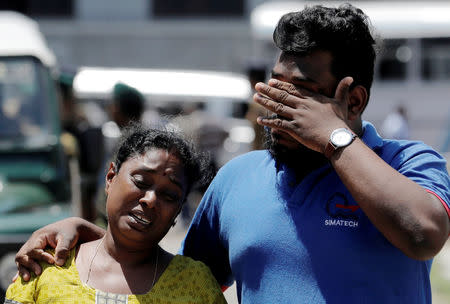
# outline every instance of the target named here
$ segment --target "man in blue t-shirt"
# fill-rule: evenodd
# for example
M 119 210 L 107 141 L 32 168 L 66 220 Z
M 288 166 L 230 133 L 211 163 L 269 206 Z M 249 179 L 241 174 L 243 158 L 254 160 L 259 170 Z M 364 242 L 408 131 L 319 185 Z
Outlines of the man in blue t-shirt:
M 203 198 L 182 246 L 182 253 L 205 262 L 222 285 L 229 285 L 235 279 L 240 303 L 431 303 L 429 274 L 432 260 L 447 240 L 450 229 L 449 215 L 450 183 L 444 159 L 422 142 L 383 140 L 370 123 L 362 121 L 361 116 L 369 100 L 375 59 L 374 40 L 370 33 L 367 17 L 359 10 L 348 4 L 335 9 L 316 6 L 283 16 L 274 31 L 274 42 L 281 51 L 268 84 L 257 83 L 254 101 L 276 115 L 258 118 L 258 123 L 270 129 L 268 151 L 252 152 L 232 160 L 220 170 Z
M 258 118 L 258 123 L 268 128 L 268 150 L 250 152 L 231 161 L 221 169 L 205 194 L 182 245 L 182 253 L 205 262 L 222 285 L 226 286 L 236 281 L 240 303 L 431 303 L 429 275 L 432 260 L 447 240 L 450 230 L 450 181 L 443 158 L 423 143 L 382 139 L 371 124 L 362 120 L 361 116 L 369 100 L 375 59 L 374 40 L 371 36 L 367 18 L 361 11 L 348 4 L 337 8 L 315 6 L 282 16 L 274 33 L 274 42 L 281 51 L 268 84 L 257 83 L 254 101 L 276 115 Z M 66 248 L 77 239 L 79 230 L 84 238 L 98 237 L 102 231 L 78 220 L 48 227 L 35 234 L 34 240 L 23 247 L 18 255 L 22 273 L 28 274 L 24 267 L 34 270 L 36 266 L 29 258 L 37 251 L 31 248 L 44 239 L 63 239 L 59 248 Z

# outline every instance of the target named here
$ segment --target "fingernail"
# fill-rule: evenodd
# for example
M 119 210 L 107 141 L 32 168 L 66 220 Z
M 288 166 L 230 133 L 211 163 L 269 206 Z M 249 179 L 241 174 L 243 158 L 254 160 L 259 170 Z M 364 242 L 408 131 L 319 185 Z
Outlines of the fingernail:
M 278 83 L 278 80 L 276 79 L 271 78 L 268 82 L 269 85 L 274 85 Z
M 263 97 L 260 93 L 256 93 L 254 96 L 254 99 L 257 100 L 261 100 Z
M 62 259 L 56 259 L 56 261 L 55 261 L 58 266 L 62 266 L 64 264 L 64 260 Z
M 255 89 L 259 89 L 263 87 L 265 84 L 261 82 L 259 82 L 255 85 Z

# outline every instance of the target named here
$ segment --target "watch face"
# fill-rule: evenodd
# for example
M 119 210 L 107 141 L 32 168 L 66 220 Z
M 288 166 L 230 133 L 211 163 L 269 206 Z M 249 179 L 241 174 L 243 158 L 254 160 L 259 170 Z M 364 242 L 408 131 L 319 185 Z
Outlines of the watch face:
M 339 129 L 334 132 L 333 133 L 330 139 L 334 146 L 341 147 L 347 145 L 352 141 L 353 135 L 351 132 L 345 129 Z

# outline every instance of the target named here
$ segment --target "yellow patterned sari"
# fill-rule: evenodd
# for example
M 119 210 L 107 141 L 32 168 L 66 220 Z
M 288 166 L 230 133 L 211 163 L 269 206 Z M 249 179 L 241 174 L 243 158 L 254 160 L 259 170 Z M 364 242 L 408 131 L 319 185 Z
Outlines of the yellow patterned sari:
M 97 290 L 81 282 L 75 263 L 75 248 L 71 253 L 65 265 L 61 267 L 42 263 L 43 271 L 40 276 L 33 276 L 28 283 L 19 278 L 10 285 L 6 293 L 6 304 L 19 304 L 34 303 L 38 304 L 51 303 L 81 303 L 128 304 L 179 303 L 227 303 L 218 284 L 207 266 L 201 262 L 195 261 L 188 257 L 178 255 L 174 257 L 164 272 L 149 292 L 141 295 L 124 295 L 105 292 Z

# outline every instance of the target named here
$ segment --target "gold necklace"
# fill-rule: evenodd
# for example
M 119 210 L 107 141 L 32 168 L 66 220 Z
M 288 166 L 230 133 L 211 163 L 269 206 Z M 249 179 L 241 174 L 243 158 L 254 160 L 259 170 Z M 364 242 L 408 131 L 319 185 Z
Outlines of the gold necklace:
M 97 245 L 93 256 L 90 262 L 88 272 L 87 279 L 85 283 L 87 285 L 89 280 L 92 267 L 93 262 L 98 252 L 99 247 L 103 242 L 105 238 L 105 235 Z
M 104 236 L 99 243 L 97 245 L 93 256 L 90 262 L 88 272 L 87 278 L 85 284 L 87 285 L 89 280 L 93 262 L 98 252 L 98 250 L 100 246 L 103 242 L 105 238 Z M 158 255 L 159 257 L 158 250 L 158 246 L 156 246 L 156 258 L 155 269 L 152 283 L 151 288 L 154 286 L 156 278 L 158 266 Z

